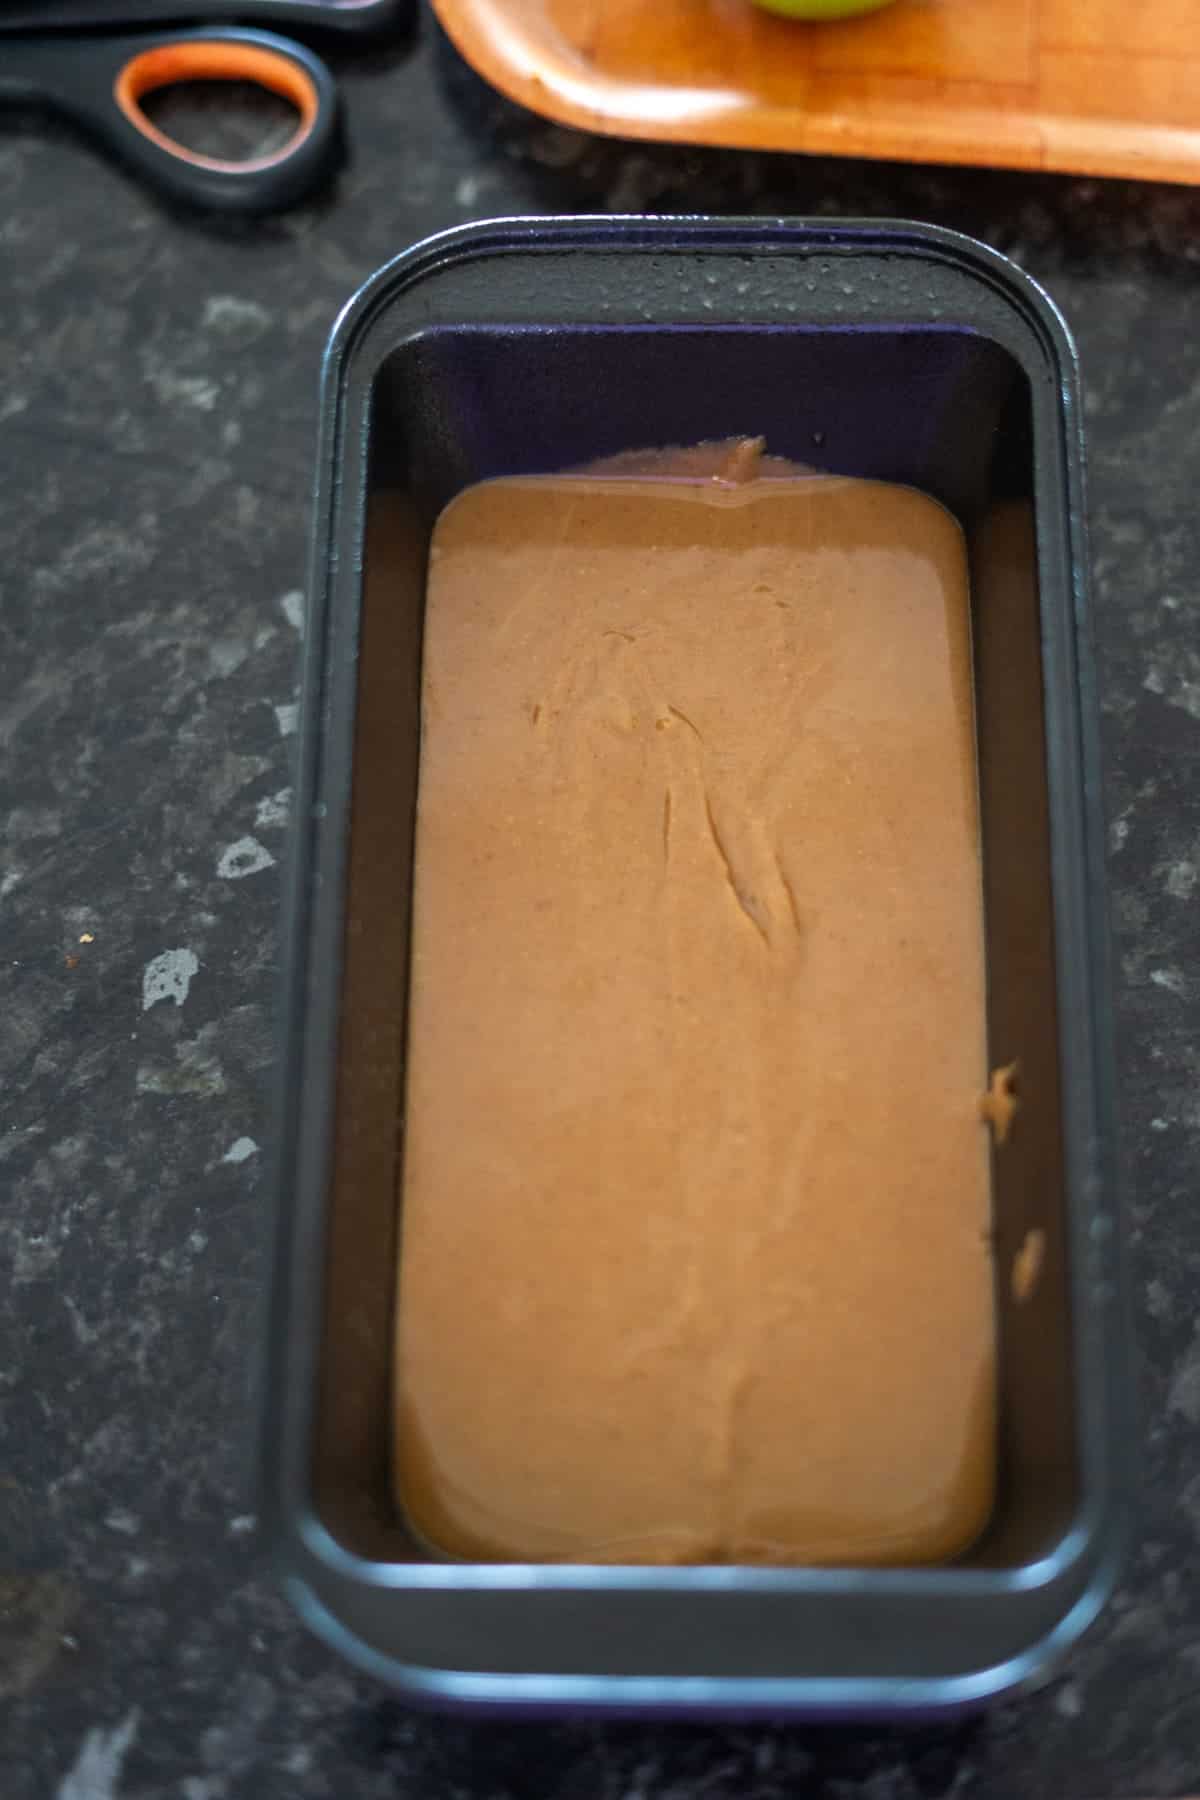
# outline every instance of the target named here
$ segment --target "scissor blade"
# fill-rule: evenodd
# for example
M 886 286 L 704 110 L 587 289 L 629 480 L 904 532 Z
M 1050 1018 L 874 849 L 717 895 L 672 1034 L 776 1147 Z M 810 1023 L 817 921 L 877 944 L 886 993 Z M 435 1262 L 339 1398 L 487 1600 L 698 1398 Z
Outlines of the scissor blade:
M 0 0 L 0 36 L 145 28 L 161 25 L 209 24 L 231 22 L 372 36 L 401 31 L 411 20 L 415 0 Z

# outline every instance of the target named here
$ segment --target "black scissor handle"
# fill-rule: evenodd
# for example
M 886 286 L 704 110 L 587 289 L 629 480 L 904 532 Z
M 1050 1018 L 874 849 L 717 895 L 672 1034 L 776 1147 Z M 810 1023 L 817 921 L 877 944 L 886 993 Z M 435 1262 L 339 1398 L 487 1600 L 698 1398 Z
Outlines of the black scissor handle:
M 269 33 L 222 28 L 61 45 L 63 54 L 74 61 L 73 80 L 56 96 L 102 137 L 127 165 L 169 198 L 208 208 L 249 213 L 275 210 L 293 203 L 313 188 L 333 163 L 338 141 L 337 92 L 330 72 L 317 56 L 293 41 Z M 275 151 L 243 161 L 213 157 L 179 144 L 152 123 L 141 104 L 147 94 L 180 82 L 249 82 L 283 97 L 295 107 L 299 118 L 292 136 Z

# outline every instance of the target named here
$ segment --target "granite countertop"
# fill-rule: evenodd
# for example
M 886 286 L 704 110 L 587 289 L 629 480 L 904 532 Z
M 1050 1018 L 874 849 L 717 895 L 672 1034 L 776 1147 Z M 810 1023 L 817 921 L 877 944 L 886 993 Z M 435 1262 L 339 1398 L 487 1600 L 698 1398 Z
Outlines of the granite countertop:
M 959 1800 L 1161 1800 L 1200 1786 L 1200 1214 L 1192 1191 L 1200 1143 L 1200 507 L 1199 193 L 1131 184 L 639 147 L 590 140 L 516 112 L 469 75 L 424 17 L 416 45 L 341 60 L 352 158 L 337 184 L 300 211 L 254 226 L 172 215 L 65 131 L 10 114 L 0 135 L 3 507 L 0 511 L 0 718 L 9 814 L 0 855 L 0 1227 L 7 1301 L 0 1359 L 0 1684 L 5 1800 L 375 1800 Z M 1126 1190 L 1142 1419 L 1143 1531 L 1118 1596 L 1053 1683 L 951 1729 L 863 1735 L 790 1729 L 466 1724 L 415 1715 L 310 1640 L 263 1573 L 255 1531 L 251 1394 L 263 1313 L 262 1164 L 268 1117 L 281 848 L 288 809 L 319 354 L 336 310 L 364 276 L 402 246 L 442 226 L 493 213 L 586 209 L 907 215 L 955 226 L 1001 247 L 1051 289 L 1077 334 L 1084 370 Z

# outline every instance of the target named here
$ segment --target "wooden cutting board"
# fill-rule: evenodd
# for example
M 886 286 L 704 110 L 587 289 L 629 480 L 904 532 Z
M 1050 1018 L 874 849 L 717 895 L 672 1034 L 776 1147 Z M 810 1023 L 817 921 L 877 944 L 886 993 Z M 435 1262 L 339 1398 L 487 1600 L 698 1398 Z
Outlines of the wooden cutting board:
M 1200 0 L 906 0 L 870 17 L 819 26 L 776 19 L 743 0 L 433 0 L 450 38 L 483 76 L 515 100 L 561 123 L 619 136 L 756 148 L 1200 182 Z

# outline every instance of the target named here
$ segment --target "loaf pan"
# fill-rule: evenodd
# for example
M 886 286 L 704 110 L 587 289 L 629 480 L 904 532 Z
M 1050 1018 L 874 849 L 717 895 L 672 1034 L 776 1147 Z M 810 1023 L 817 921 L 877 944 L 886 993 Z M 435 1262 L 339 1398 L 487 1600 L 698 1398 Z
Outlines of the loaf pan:
M 390 262 L 351 301 L 334 329 L 325 368 L 288 927 L 276 1167 L 276 1257 L 266 1385 L 263 1509 L 287 1592 L 318 1634 L 415 1701 L 480 1710 L 815 1717 L 926 1716 L 965 1709 L 1045 1674 L 1097 1612 L 1114 1581 L 1130 1505 L 1125 1321 L 1119 1266 L 1094 687 L 1089 648 L 1079 398 L 1074 352 L 1062 319 L 1035 285 L 994 252 L 946 231 L 898 223 L 566 218 L 488 222 L 438 236 Z M 773 452 L 829 472 L 907 483 L 935 496 L 960 519 L 969 541 L 984 867 L 990 1063 L 1020 1062 L 1021 1128 L 993 1159 L 998 1363 L 997 1501 L 988 1528 L 967 1555 L 949 1566 L 881 1569 L 475 1565 L 432 1557 L 407 1531 L 389 1490 L 390 1391 L 424 576 L 435 516 L 462 487 L 488 477 L 564 469 L 622 450 L 762 433 Z

